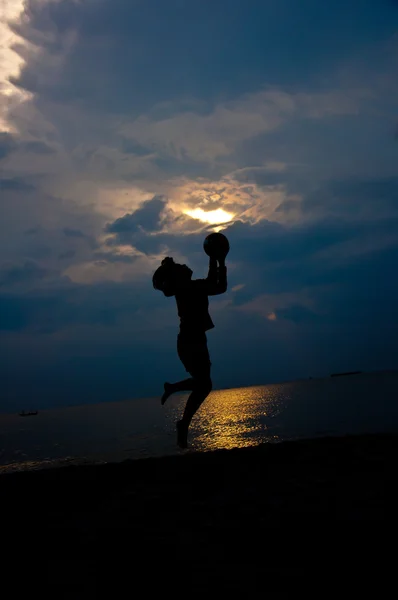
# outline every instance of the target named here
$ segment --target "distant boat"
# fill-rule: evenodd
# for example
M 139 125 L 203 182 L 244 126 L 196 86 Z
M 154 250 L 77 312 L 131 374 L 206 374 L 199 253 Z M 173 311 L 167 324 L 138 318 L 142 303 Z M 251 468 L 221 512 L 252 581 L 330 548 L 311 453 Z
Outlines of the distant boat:
M 329 376 L 334 377 L 347 376 L 360 374 L 363 372 L 359 371 L 351 371 L 351 372 L 333 373 Z
M 19 414 L 19 416 L 23 417 L 26 416 L 36 416 L 38 413 L 38 411 L 31 411 L 27 412 L 23 410 Z

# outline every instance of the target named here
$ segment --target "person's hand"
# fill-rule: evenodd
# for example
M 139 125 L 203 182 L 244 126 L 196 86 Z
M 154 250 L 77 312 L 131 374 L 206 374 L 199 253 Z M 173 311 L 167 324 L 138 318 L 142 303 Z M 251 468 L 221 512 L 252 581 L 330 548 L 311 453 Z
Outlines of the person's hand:
M 213 256 L 209 258 L 209 262 L 210 266 L 216 267 L 218 262 L 219 267 L 220 266 L 225 266 L 225 258 L 227 258 L 224 255 L 218 256 L 217 257 Z

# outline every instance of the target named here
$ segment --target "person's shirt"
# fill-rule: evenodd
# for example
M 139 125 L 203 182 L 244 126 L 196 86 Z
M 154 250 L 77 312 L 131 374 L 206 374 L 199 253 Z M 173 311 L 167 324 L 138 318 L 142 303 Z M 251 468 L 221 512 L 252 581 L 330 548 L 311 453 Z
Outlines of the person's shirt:
M 206 279 L 201 279 L 191 280 L 182 286 L 175 294 L 180 322 L 180 331 L 183 333 L 204 332 L 215 327 L 209 313 L 209 303 L 208 296 L 218 295 L 224 293 L 227 289 L 227 271 L 226 266 L 218 266 L 216 260 L 210 260 L 209 271 Z

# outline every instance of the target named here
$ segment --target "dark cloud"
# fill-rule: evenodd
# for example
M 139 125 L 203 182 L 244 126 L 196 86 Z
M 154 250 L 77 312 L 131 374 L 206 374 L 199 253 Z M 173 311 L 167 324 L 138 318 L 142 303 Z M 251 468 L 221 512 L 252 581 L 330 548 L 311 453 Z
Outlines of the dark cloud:
M 21 283 L 29 282 L 45 278 L 48 274 L 48 270 L 42 267 L 32 260 L 26 260 L 23 264 L 0 265 L 0 287 L 3 287 Z
M 81 231 L 76 229 L 70 228 L 63 228 L 62 231 L 66 237 L 77 238 L 84 238 L 87 236 Z
M 306 196 L 301 204 L 301 209 L 306 213 L 323 213 L 332 212 L 341 214 L 358 220 L 362 217 L 371 215 L 376 220 L 387 213 L 398 214 L 398 177 L 379 178 L 369 177 L 365 179 L 354 178 L 350 177 L 343 180 L 336 179 L 327 183 L 327 185 L 320 186 Z
M 240 237 L 234 237 L 233 228 L 228 236 L 231 243 L 231 259 L 238 262 L 239 268 L 234 271 L 238 283 L 246 283 L 245 288 L 233 299 L 236 305 L 243 304 L 265 292 L 269 294 L 291 293 L 296 294 L 306 288 L 315 294 L 317 289 L 323 287 L 329 291 L 334 286 L 349 286 L 356 276 L 361 276 L 380 252 L 386 252 L 385 265 L 389 263 L 398 245 L 398 220 L 387 219 L 376 224 L 369 222 L 366 227 L 362 224 L 327 221 L 306 227 L 290 228 L 281 228 L 280 235 L 268 236 L 264 232 L 264 238 L 251 239 L 248 227 L 240 233 Z M 318 236 L 318 230 L 324 233 Z M 385 294 L 380 292 L 380 299 Z M 265 232 L 266 228 L 260 227 Z
M 296 323 L 308 323 L 321 322 L 322 320 L 321 316 L 317 314 L 313 311 L 304 306 L 300 305 L 293 305 L 288 308 L 282 309 L 277 309 L 275 312 L 277 318 L 280 319 L 280 318 L 292 321 Z
M 261 187 L 264 186 L 272 186 L 286 183 L 287 175 L 283 170 L 274 172 L 267 168 L 255 167 L 250 167 L 239 170 L 234 174 L 234 179 L 241 183 L 255 184 Z M 291 176 L 291 172 L 289 170 L 289 177 Z
M 40 227 L 38 226 L 27 229 L 24 233 L 24 234 L 28 236 L 33 235 L 35 235 L 39 233 L 40 231 Z
M 290 226 L 290 227 L 275 223 L 264 221 L 255 225 L 239 222 L 235 223 L 224 231 L 230 240 L 231 246 L 231 258 L 242 264 L 252 265 L 261 272 L 271 264 L 290 262 L 308 256 L 351 238 L 355 229 L 347 227 L 337 222 L 319 222 L 315 224 Z
M 135 232 L 129 231 L 115 233 L 112 238 L 106 241 L 109 247 L 116 246 L 120 244 L 128 244 L 137 250 L 149 256 L 167 251 L 169 255 L 177 253 L 186 256 L 190 256 L 199 252 L 203 253 L 203 242 L 207 231 L 204 227 L 197 229 L 197 227 L 187 234 L 181 231 L 175 233 L 159 232 L 153 235 L 148 235 L 146 231 L 139 230 Z M 196 225 L 195 219 L 191 221 Z
M 117 252 L 118 251 L 112 252 L 113 251 L 107 252 L 99 252 L 101 251 L 95 253 L 94 257 L 98 260 L 104 261 L 104 263 L 116 263 L 133 264 L 138 259 L 138 255 L 128 255 Z
M 72 250 L 68 250 L 58 254 L 58 260 L 62 260 L 60 261 L 66 260 L 72 258 L 76 255 L 76 251 Z
M 36 154 L 44 155 L 53 154 L 55 150 L 45 143 L 40 141 L 29 141 L 31 142 L 26 142 L 22 145 L 22 149 L 29 152 Z
M 162 215 L 168 201 L 162 197 L 156 196 L 148 201 L 144 202 L 142 206 L 133 213 L 129 213 L 111 223 L 108 223 L 105 228 L 105 232 L 116 234 L 120 240 L 128 240 L 131 235 L 141 231 L 152 232 L 159 230 L 161 223 Z
M 326 68 L 331 68 L 362 39 L 369 41 L 369 28 L 361 27 L 359 23 L 369 17 L 360 0 L 353 0 L 349 7 L 340 0 L 329 6 L 306 0 L 303 7 L 291 2 L 287 11 L 285 2 L 268 4 L 260 0 L 230 0 L 226 9 L 225 0 L 214 0 L 209 4 L 200 0 L 185 3 L 178 0 L 141 0 L 133 2 L 129 0 L 88 0 L 84 3 L 65 0 L 55 3 L 38 3 L 31 0 L 25 9 L 30 18 L 13 27 L 17 35 L 44 49 L 50 58 L 61 54 L 64 59 L 61 70 L 52 68 L 51 62 L 43 55 L 39 64 L 34 60 L 24 68 L 16 83 L 25 89 L 56 102 L 73 102 L 107 112 L 139 114 L 153 105 L 189 98 L 211 100 L 236 95 L 236 90 L 252 91 L 263 85 L 265 74 L 270 85 L 301 83 Z M 76 30 L 77 34 L 73 52 L 64 53 L 67 37 Z M 330 42 L 337 28 L 340 42 L 330 52 Z M 317 19 L 322 20 L 322 36 L 316 27 L 308 27 L 308 23 Z M 349 24 L 355 21 L 357 25 L 355 37 Z M 294 51 L 294 67 L 290 60 Z M 224 24 L 228 13 L 228 28 Z M 347 15 L 342 21 L 341 14 Z
M 23 192 L 33 192 L 36 188 L 22 179 L 16 178 L 12 178 L 6 179 L 0 179 L 0 191 Z
M 122 283 L 106 282 L 88 285 L 77 285 L 65 279 L 59 279 L 58 284 L 42 290 L 34 289 L 27 293 L 6 293 L 0 294 L 0 330 L 9 331 L 24 331 L 39 334 L 51 334 L 69 327 L 82 325 L 90 327 L 102 326 L 117 328 L 119 339 L 123 338 L 123 328 L 127 322 L 130 327 L 139 324 L 142 315 L 143 301 L 149 310 L 154 309 L 159 303 L 159 298 L 154 292 L 149 276 L 147 282 L 139 283 L 126 282 Z M 145 293 L 147 297 L 143 300 Z
M 45 143 L 37 140 L 25 142 L 19 142 L 10 134 L 6 132 L 0 132 L 0 160 L 12 153 L 18 150 L 35 154 L 44 155 L 54 154 L 55 150 Z
M 6 132 L 0 132 L 0 160 L 4 158 L 14 150 L 16 146 L 16 143 L 12 135 Z
M 73 241 L 77 241 L 81 240 L 85 242 L 90 249 L 94 250 L 98 247 L 98 243 L 94 236 L 85 233 L 79 229 L 77 229 L 70 227 L 63 227 L 62 232 L 66 238 L 73 242 Z
M 121 149 L 123 153 L 136 155 L 137 156 L 146 156 L 151 152 L 150 148 L 144 146 L 134 140 L 127 139 L 122 136 L 121 143 Z

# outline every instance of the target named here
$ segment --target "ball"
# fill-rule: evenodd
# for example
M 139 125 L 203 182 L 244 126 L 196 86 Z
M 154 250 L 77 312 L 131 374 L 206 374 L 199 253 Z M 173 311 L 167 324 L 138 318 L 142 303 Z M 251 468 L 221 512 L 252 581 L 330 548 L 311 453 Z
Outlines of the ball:
M 219 232 L 210 234 L 205 238 L 203 246 L 206 254 L 210 257 L 217 258 L 221 257 L 225 257 L 228 253 L 230 248 L 229 243 L 227 237 L 223 234 Z

